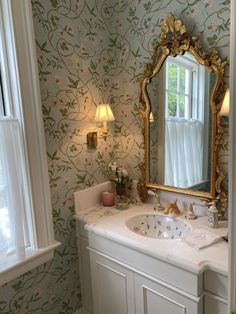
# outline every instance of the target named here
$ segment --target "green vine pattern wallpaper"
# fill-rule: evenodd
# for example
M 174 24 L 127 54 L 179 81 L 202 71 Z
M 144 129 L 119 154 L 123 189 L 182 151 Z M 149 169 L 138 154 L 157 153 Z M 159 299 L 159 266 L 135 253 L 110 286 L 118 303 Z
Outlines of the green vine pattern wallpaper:
M 177 18 L 182 18 L 190 29 L 190 33 L 198 35 L 205 49 L 209 51 L 213 46 L 219 49 L 222 57 L 229 57 L 229 16 L 230 0 L 54 0 L 32 0 L 43 115 L 47 147 L 55 236 L 63 244 L 56 252 L 53 260 L 23 275 L 0 288 L 0 314 L 33 314 L 48 313 L 52 314 L 73 313 L 80 307 L 81 300 L 78 267 L 80 258 L 77 254 L 75 231 L 73 196 L 73 192 L 106 180 L 108 163 L 116 160 L 126 168 L 133 179 L 139 177 L 138 164 L 143 157 L 143 146 L 139 113 L 139 84 L 137 80 L 144 69 L 144 64 L 150 61 L 152 50 L 158 39 L 159 30 L 167 14 L 171 11 Z M 111 105 L 116 121 L 109 123 L 111 135 L 106 142 L 99 139 L 97 150 L 89 151 L 86 144 L 86 132 L 100 130 L 94 122 L 96 105 L 107 101 Z M 226 133 L 220 153 L 221 163 L 227 170 L 228 156 L 228 134 Z M 226 120 L 225 129 L 228 129 Z

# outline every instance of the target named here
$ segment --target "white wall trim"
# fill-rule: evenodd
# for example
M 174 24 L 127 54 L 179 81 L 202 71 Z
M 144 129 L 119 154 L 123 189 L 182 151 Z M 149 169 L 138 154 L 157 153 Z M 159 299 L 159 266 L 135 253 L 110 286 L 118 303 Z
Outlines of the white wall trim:
M 41 100 L 39 84 L 34 31 L 32 12 L 31 1 L 22 1 L 6 0 L 11 3 L 11 7 L 14 30 L 14 38 L 15 42 L 21 95 L 23 111 L 23 116 L 26 138 L 26 145 L 28 153 L 28 163 L 31 185 L 32 200 L 34 212 L 36 247 L 41 248 L 51 244 L 54 239 L 54 234 L 53 229 L 49 182 L 47 161 L 46 154 L 46 145 L 45 143 Z
M 60 243 L 56 241 L 50 245 L 43 249 L 39 249 L 35 250 L 29 249 L 26 250 L 26 255 L 24 259 L 25 260 L 18 260 L 20 261 L 14 260 L 10 261 L 6 264 L 0 266 L 0 286 L 14 279 L 28 271 L 29 271 L 50 260 L 54 257 L 54 250 L 61 245 L 60 244 Z M 2 268 L 4 267 L 5 269 Z
M 236 31 L 235 33 L 236 25 L 236 2 L 233 0 L 231 2 L 231 13 L 230 40 L 230 106 L 229 121 L 230 129 L 229 127 L 230 139 L 230 154 L 229 177 L 229 277 L 229 299 L 228 314 L 236 313 L 236 246 L 235 248 L 236 240 L 236 141 L 236 107 L 235 109 L 236 101 Z
M 23 261 L 10 261 L 0 269 L 1 278 L 0 283 L 10 280 L 21 274 L 25 271 L 33 268 L 53 257 L 53 250 L 60 244 L 54 241 L 54 234 L 48 172 L 46 149 L 43 122 L 41 98 L 39 84 L 34 31 L 31 1 L 25 0 L 20 1 L 12 0 L 0 0 L 0 34 L 3 44 L 0 54 L 3 77 L 4 96 L 9 103 L 9 113 L 18 118 L 21 125 L 22 133 L 24 141 L 24 150 L 26 153 L 26 165 L 21 165 L 26 167 L 27 177 L 26 184 L 24 184 L 24 189 L 30 198 L 26 213 L 27 219 L 29 223 L 29 229 L 31 249 L 31 254 L 27 256 Z
M 14 113 L 22 123 L 22 127 L 24 135 L 25 150 L 27 153 L 27 166 L 29 181 L 28 191 L 31 196 L 31 221 L 33 221 L 31 240 L 35 248 L 43 248 L 53 243 L 54 239 L 50 193 L 44 132 L 41 101 L 39 84 L 34 31 L 32 12 L 31 1 L 2 0 L 1 3 L 3 33 L 6 51 L 4 61 L 6 70 L 9 74 L 8 90 L 12 108 Z

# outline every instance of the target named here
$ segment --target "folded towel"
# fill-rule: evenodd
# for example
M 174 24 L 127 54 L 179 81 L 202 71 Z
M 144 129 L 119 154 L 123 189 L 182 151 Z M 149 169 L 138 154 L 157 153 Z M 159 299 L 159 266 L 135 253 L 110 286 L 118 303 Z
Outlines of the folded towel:
M 181 240 L 190 246 L 198 250 L 205 247 L 209 246 L 222 240 L 222 236 L 217 235 L 213 233 L 207 231 L 207 230 L 199 228 L 194 230 L 189 234 L 188 234 L 184 237 Z

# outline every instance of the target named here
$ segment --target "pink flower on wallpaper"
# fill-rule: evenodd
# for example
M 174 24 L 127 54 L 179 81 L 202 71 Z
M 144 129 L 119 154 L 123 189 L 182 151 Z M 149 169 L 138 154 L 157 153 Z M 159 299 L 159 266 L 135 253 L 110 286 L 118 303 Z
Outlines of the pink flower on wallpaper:
M 30 306 L 28 304 L 23 307 L 25 308 L 23 308 L 21 313 L 24 314 L 28 314 L 30 310 Z
M 65 208 L 66 206 L 66 201 L 63 201 L 61 204 L 61 208 Z
M 66 37 L 64 35 L 64 31 L 62 29 L 59 33 L 60 36 L 58 37 L 63 38 Z
M 39 297 L 42 296 L 42 289 L 38 288 L 36 289 L 35 289 L 33 294 L 34 294 L 35 297 Z
M 56 75 L 55 78 L 55 82 L 58 83 L 60 82 L 60 77 Z
M 116 80 L 114 83 L 114 87 L 117 88 L 120 86 L 120 81 Z
M 206 4 L 211 5 L 214 3 L 214 0 L 205 0 Z
M 67 25 L 67 29 L 69 33 L 74 33 L 74 27 L 71 25 Z
M 211 23 L 208 27 L 208 29 L 212 32 L 213 32 L 217 31 L 218 27 L 216 23 L 215 22 L 211 22 Z
M 73 194 L 68 198 L 68 202 L 73 203 L 74 201 L 74 195 Z
M 57 105 L 57 100 L 52 100 L 51 105 L 53 107 Z
M 68 183 L 70 179 L 70 177 L 64 177 L 64 180 L 65 184 L 69 184 Z
M 49 303 L 51 304 L 55 303 L 55 302 L 57 299 L 55 295 L 52 295 L 49 299 Z
M 203 32 L 200 32 L 200 31 L 196 33 L 196 37 L 200 38 L 202 36 Z

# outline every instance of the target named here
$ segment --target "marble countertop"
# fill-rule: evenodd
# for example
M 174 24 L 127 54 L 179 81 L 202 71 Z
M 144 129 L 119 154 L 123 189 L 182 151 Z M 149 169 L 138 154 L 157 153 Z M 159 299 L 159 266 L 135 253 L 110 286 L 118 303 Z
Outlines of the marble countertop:
M 75 218 L 84 222 L 88 231 L 109 239 L 149 255 L 168 262 L 180 267 L 196 273 L 200 273 L 207 269 L 210 269 L 226 275 L 228 274 L 228 244 L 223 240 L 208 247 L 198 250 L 191 247 L 179 239 L 158 239 L 145 237 L 132 231 L 127 227 L 126 223 L 131 217 L 142 214 L 150 213 L 155 214 L 152 204 L 145 204 L 141 205 L 131 205 L 128 210 L 118 210 L 113 207 L 104 207 L 100 205 L 81 211 L 75 215 Z M 207 217 L 200 217 L 195 220 L 187 220 L 186 222 L 191 225 L 192 229 L 198 228 L 202 228 L 209 232 L 222 236 L 227 235 L 227 222 L 220 222 L 218 229 L 212 229 L 207 226 Z M 179 217 L 184 220 L 186 219 L 183 216 Z
M 116 209 L 115 206 L 109 207 L 104 207 L 104 206 L 100 204 L 95 206 L 94 206 L 87 209 L 80 210 L 79 212 L 74 215 L 74 218 L 83 222 L 86 224 L 90 224 L 98 222 L 101 218 L 105 218 L 106 217 L 115 215 L 121 213 L 121 210 Z

